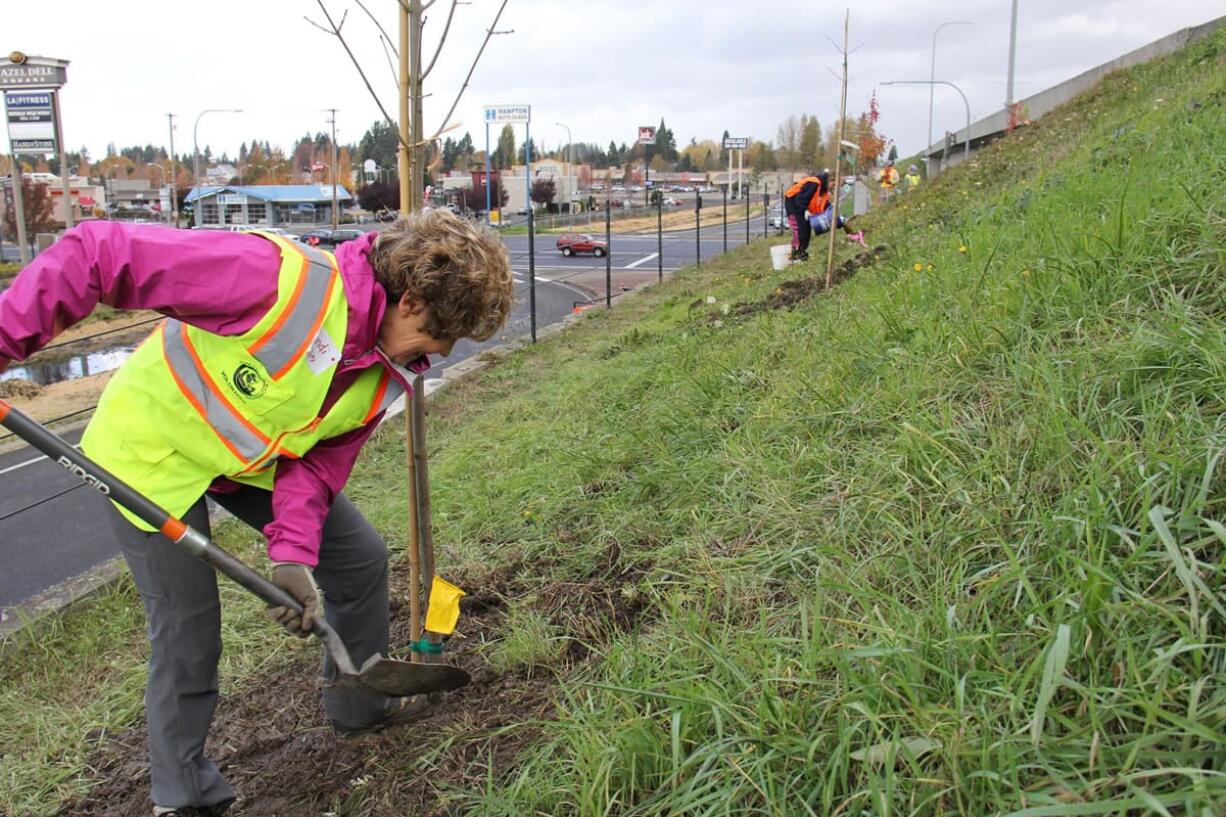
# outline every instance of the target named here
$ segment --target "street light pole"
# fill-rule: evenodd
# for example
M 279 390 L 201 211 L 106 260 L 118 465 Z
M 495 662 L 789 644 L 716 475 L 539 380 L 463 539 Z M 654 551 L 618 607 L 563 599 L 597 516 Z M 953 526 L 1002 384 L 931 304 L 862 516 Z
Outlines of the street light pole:
M 556 125 L 565 129 L 568 135 L 568 150 L 567 187 L 569 222 L 572 228 L 574 223 L 573 214 L 573 191 L 570 189 L 571 185 L 570 181 L 573 177 L 573 139 L 571 135 L 571 130 L 568 125 L 558 122 Z
M 971 114 L 968 100 L 966 96 L 959 87 L 952 83 L 947 81 L 891 81 L 880 83 L 883 85 L 926 85 L 933 86 L 938 84 L 948 86 L 957 91 L 962 98 L 966 111 L 966 131 L 964 149 L 964 158 L 969 158 L 969 152 L 971 136 L 970 134 Z
M 169 182 L 171 190 L 171 217 L 173 226 L 177 228 L 178 224 L 177 195 L 176 184 L 174 172 L 174 148 L 173 135 L 175 127 L 173 121 L 175 114 L 168 112 L 169 132 L 169 147 L 171 172 Z
M 1010 38 L 1008 58 L 1006 101 L 1006 110 L 1010 109 L 1014 102 L 1014 76 L 1016 44 L 1018 0 L 1012 0 Z
M 944 22 L 937 26 L 933 33 L 930 78 L 930 99 L 928 123 L 928 140 L 925 147 L 927 148 L 932 145 L 933 108 L 935 83 L 935 59 L 936 39 L 939 32 L 943 27 L 951 25 L 971 25 L 972 23 L 968 21 L 955 20 Z
M 324 109 L 330 113 L 330 118 L 328 121 L 332 127 L 332 164 L 330 169 L 332 180 L 332 229 L 338 229 L 338 204 L 336 174 L 338 161 L 335 131 L 336 118 L 335 117 L 337 108 Z
M 193 143 L 194 153 L 193 178 L 197 191 L 196 203 L 200 201 L 201 188 L 200 177 L 200 156 L 198 146 L 198 127 L 200 120 L 205 114 L 219 112 L 242 113 L 242 109 L 205 109 L 197 115 L 193 128 Z

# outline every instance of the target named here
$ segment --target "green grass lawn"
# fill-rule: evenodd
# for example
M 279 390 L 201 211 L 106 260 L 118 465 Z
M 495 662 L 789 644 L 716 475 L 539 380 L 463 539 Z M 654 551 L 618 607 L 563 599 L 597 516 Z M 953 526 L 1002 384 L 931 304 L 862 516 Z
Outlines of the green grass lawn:
M 507 610 L 483 651 L 493 672 L 552 680 L 553 715 L 493 726 L 417 732 L 333 798 L 295 813 L 394 814 L 403 781 L 429 775 L 441 753 L 461 746 L 463 773 L 437 785 L 447 813 L 615 815 L 1218 815 L 1226 811 L 1226 462 L 1226 31 L 1170 58 L 1107 78 L 1096 90 L 861 221 L 886 256 L 792 309 L 768 308 L 784 282 L 821 269 L 771 270 L 765 241 L 710 261 L 495 365 L 431 402 L 431 477 L 440 569 L 475 595 L 499 593 Z M 89 786 L 89 751 L 139 718 L 143 626 L 131 589 L 125 584 L 4 653 L 0 682 L 0 814 L 54 814 L 57 801 Z M 258 684 L 302 649 L 265 626 L 253 603 L 227 590 L 225 688 L 233 695 Z M 402 439 L 397 422 L 369 445 L 348 490 L 398 549 L 404 533 Z M 256 534 L 229 527 L 222 540 L 254 560 Z

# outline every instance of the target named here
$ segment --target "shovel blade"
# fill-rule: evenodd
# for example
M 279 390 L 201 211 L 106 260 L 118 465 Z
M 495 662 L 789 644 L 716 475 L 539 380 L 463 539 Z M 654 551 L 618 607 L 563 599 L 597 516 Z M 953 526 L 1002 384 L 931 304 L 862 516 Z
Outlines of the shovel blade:
M 374 655 L 364 663 L 357 676 L 351 676 L 341 681 L 355 681 L 365 687 L 392 697 L 400 697 L 456 689 L 467 685 L 471 680 L 468 672 L 460 668 L 444 664 L 413 663 Z

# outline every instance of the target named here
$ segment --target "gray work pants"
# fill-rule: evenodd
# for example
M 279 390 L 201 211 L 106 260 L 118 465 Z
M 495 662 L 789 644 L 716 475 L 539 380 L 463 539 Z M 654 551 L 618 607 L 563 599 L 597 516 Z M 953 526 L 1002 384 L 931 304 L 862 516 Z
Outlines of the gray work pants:
M 140 532 L 106 501 L 109 517 L 146 610 L 151 651 L 145 700 L 148 729 L 153 802 L 160 807 L 211 806 L 234 798 L 234 793 L 203 749 L 218 695 L 218 662 L 222 651 L 217 575 L 211 566 L 182 551 L 159 533 Z M 319 564 L 313 573 L 325 597 L 326 617 L 339 634 L 358 666 L 375 653 L 387 654 L 389 641 L 387 548 L 380 535 L 342 493 L 336 497 L 323 528 Z M 352 727 L 374 723 L 383 716 L 387 702 L 385 696 L 324 689 L 323 706 L 330 720 Z M 245 486 L 232 494 L 209 495 L 221 506 L 258 531 L 272 520 L 270 492 Z M 210 531 L 206 505 L 202 496 L 182 519 L 205 534 Z M 335 669 L 325 654 L 324 677 L 331 678 Z

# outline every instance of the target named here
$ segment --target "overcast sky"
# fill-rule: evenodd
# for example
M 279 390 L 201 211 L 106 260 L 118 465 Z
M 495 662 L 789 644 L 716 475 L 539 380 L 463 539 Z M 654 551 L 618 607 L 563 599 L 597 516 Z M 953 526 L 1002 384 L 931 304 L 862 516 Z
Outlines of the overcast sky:
M 820 1 L 762 3 L 703 0 L 509 0 L 497 29 L 510 32 L 492 38 L 452 119 L 483 146 L 482 105 L 530 104 L 535 142 L 550 148 L 566 141 L 565 123 L 577 142 L 633 142 L 636 126 L 665 120 L 680 144 L 730 134 L 774 141 L 779 124 L 791 114 L 815 113 L 824 126 L 838 115 L 840 56 L 830 40 L 841 41 L 845 5 Z M 207 4 L 174 0 L 59 0 L 55 3 L 5 2 L 2 48 L 71 61 L 61 101 L 66 143 L 101 159 L 108 145 L 167 144 L 169 112 L 176 113 L 175 152 L 190 152 L 198 114 L 206 108 L 242 108 L 239 114 L 210 114 L 199 119 L 199 145 L 236 155 L 240 143 L 257 137 L 287 149 L 302 133 L 327 130 L 325 107 L 337 107 L 338 141 L 355 143 L 380 114 L 338 41 L 303 19 L 324 20 L 316 0 L 213 0 Z M 956 83 L 969 98 L 973 120 L 1000 108 L 1005 102 L 1010 0 L 875 0 L 851 7 L 848 114 L 864 111 L 876 87 L 883 131 L 906 156 L 927 142 L 929 92 L 925 86 L 880 86 L 884 80 L 928 80 L 934 28 L 943 21 L 968 20 L 941 30 L 936 47 L 936 79 Z M 1015 95 L 1020 99 L 1170 33 L 1226 13 L 1222 0 L 1020 0 Z M 474 0 L 458 8 L 445 48 L 427 82 L 426 131 L 438 129 L 502 0 Z M 350 10 L 343 31 L 392 117 L 397 115 L 394 79 L 374 24 L 352 0 L 324 0 L 335 18 Z M 934 134 L 963 126 L 966 109 L 953 89 L 936 89 Z M 451 0 L 438 0 L 427 15 L 425 54 L 433 54 Z M 397 33 L 396 0 L 365 0 L 393 38 Z

